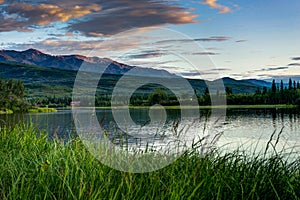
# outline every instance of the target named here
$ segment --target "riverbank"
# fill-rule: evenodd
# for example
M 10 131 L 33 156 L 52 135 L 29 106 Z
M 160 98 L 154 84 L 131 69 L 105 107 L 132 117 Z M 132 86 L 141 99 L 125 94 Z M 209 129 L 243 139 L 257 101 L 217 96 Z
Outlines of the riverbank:
M 198 109 L 223 109 L 292 109 L 299 108 L 299 106 L 295 105 L 287 104 L 289 105 L 283 104 L 279 104 L 273 105 L 265 104 L 267 105 L 261 104 L 263 105 L 217 105 L 213 106 L 209 105 L 205 106 L 182 106 L 182 107 L 178 105 L 179 106 L 162 106 L 166 109 Z M 151 108 L 151 106 L 119 106 L 117 107 L 112 107 L 115 109 L 128 109 L 126 108 L 133 109 L 147 109 Z M 103 107 L 95 107 L 95 109 L 111 109 L 111 107 L 107 106 Z M 92 108 L 94 107 L 85 107 L 84 107 L 77 106 L 73 108 L 77 109 Z M 65 107 L 67 108 L 62 108 L 65 109 L 72 109 L 72 107 Z M 154 105 L 153 109 L 156 109 L 161 107 L 155 107 Z
M 28 109 L 28 112 L 26 113 L 46 113 L 53 112 L 57 112 L 57 109 L 51 108 L 43 108 L 37 107 L 39 108 L 32 108 Z M 4 110 L 0 110 L 0 114 L 14 114 L 14 112 L 12 110 L 8 109 L 2 109 Z
M 51 108 L 43 108 L 45 107 L 41 108 L 40 107 L 36 108 L 32 108 L 28 110 L 28 113 L 46 113 L 53 112 L 57 112 L 57 109 Z
M 121 172 L 110 168 L 97 161 L 86 149 L 79 139 L 74 136 L 66 143 L 53 136 L 54 140 L 49 140 L 47 133 L 39 132 L 30 125 L 20 124 L 14 127 L 0 127 L 0 199 L 258 199 L 296 199 L 300 198 L 300 159 L 288 163 L 285 158 L 289 156 L 279 152 L 270 157 L 259 157 L 255 155 L 248 157 L 241 151 L 221 154 L 216 150 L 205 156 L 198 155 L 194 149 L 188 152 L 173 163 L 163 169 L 150 173 L 136 174 Z
M 13 111 L 9 109 L 1 109 L 0 112 L 0 114 L 13 114 Z

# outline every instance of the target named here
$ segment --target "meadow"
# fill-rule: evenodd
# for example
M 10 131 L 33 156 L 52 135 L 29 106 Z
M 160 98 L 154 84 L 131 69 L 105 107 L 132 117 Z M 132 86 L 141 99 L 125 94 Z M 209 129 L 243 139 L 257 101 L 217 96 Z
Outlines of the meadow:
M 2 124 L 0 131 L 0 199 L 300 199 L 300 159 L 291 161 L 288 154 L 274 152 L 273 156 L 246 155 L 241 149 L 230 153 L 221 153 L 217 149 L 204 156 L 199 155 L 196 148 L 187 152 L 172 164 L 155 172 L 137 174 L 117 171 L 100 163 L 85 148 L 80 139 L 74 136 L 67 142 L 60 139 L 55 136 L 49 137 L 48 133 L 40 131 L 28 124 L 20 124 L 10 127 Z

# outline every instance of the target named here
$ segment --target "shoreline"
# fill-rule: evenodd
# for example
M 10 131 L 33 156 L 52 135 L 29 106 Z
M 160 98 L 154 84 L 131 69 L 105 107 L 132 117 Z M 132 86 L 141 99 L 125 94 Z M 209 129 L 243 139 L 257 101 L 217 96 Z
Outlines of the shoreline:
M 47 113 L 58 112 L 58 110 L 54 108 L 31 108 L 26 112 L 23 113 Z M 12 111 L 14 110 L 6 109 L 2 109 L 4 110 L 0 110 L 0 115 L 14 114 L 16 113 Z
M 269 105 L 228 105 L 204 106 L 182 106 L 184 107 L 176 106 L 162 106 L 166 109 L 175 109 L 173 110 L 180 109 L 197 109 L 195 108 L 204 109 L 202 110 L 207 109 L 294 109 L 300 107 L 297 105 L 289 105 L 283 104 L 271 105 L 267 104 Z M 113 107 L 114 110 L 115 109 L 148 109 L 152 107 L 154 108 L 152 109 L 159 109 L 152 106 L 121 106 L 117 107 Z M 111 109 L 113 108 L 111 107 L 107 106 L 103 107 L 81 107 L 79 106 L 74 108 L 79 109 L 86 109 L 84 108 L 93 109 L 91 108 L 100 109 L 107 109 L 107 110 Z M 58 109 L 61 110 L 72 109 L 72 107 L 68 107 L 66 108 Z

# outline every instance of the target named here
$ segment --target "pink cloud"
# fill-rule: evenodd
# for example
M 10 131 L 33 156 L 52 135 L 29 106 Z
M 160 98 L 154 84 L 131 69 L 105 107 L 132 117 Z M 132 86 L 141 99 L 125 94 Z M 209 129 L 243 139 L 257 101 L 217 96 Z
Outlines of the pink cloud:
M 229 7 L 221 5 L 217 3 L 217 0 L 206 0 L 202 3 L 210 6 L 210 8 L 217 9 L 219 10 L 219 13 L 227 13 L 231 12 L 231 9 Z

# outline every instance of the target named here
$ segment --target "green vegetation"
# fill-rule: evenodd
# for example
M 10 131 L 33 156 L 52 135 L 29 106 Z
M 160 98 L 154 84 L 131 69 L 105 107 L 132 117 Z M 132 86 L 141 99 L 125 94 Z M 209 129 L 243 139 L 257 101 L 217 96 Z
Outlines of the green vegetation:
M 24 64 L 0 63 L 0 72 L 6 79 L 13 78 L 24 82 L 26 94 L 24 98 L 30 105 L 40 107 L 51 107 L 58 108 L 69 106 L 72 100 L 72 91 L 77 72 L 75 71 L 50 68 L 28 65 Z M 274 105 L 279 104 L 296 105 L 300 105 L 300 83 L 292 80 L 285 86 L 282 82 L 280 83 L 273 82 L 271 88 L 261 87 L 245 80 L 236 80 L 228 78 L 223 79 L 225 86 L 224 91 L 209 91 L 205 84 L 216 84 L 212 81 L 196 80 L 190 79 L 189 82 L 194 89 L 200 106 L 207 106 L 211 104 L 211 98 L 225 97 L 226 94 L 227 105 Z M 165 106 L 174 106 L 178 105 L 178 100 L 172 92 L 160 85 L 152 84 L 148 84 L 139 88 L 130 99 L 129 105 L 134 106 L 150 106 L 159 103 Z M 122 75 L 103 74 L 97 88 L 96 94 L 95 105 L 99 107 L 109 107 L 111 100 L 111 94 L 116 84 Z M 176 77 L 168 80 L 172 85 L 176 86 L 178 91 L 185 91 L 185 88 L 177 83 Z M 87 72 L 85 77 L 87 81 L 93 81 L 100 79 L 92 73 Z M 80 98 L 81 106 L 92 106 L 88 98 Z M 129 77 L 130 83 L 135 84 L 136 76 Z M 194 98 L 183 93 L 181 96 L 187 100 Z M 131 84 L 124 86 L 125 95 L 127 89 L 132 87 Z M 86 88 L 81 92 L 85 93 L 87 89 Z M 123 99 L 129 99 L 123 96 Z
M 249 157 L 241 151 L 220 154 L 216 151 L 202 157 L 197 154 L 195 150 L 186 153 L 172 164 L 160 170 L 151 173 L 135 174 L 116 171 L 98 162 L 85 148 L 79 139 L 74 136 L 66 143 L 55 137 L 50 141 L 47 133 L 38 132 L 30 125 L 20 124 L 14 127 L 2 126 L 0 130 L 0 199 L 300 199 L 300 160 L 288 161 L 283 153 L 274 153 L 274 156 L 268 157 L 254 155 Z
M 8 109 L 2 109 L 1 111 L 0 109 L 0 114 L 13 114 L 13 111 Z
M 12 78 L 23 81 L 25 86 L 26 92 L 25 98 L 31 105 L 35 105 L 43 107 L 47 106 L 52 107 L 60 107 L 69 106 L 71 101 L 72 91 L 77 72 L 75 71 L 51 68 L 23 64 L 11 63 L 0 63 L 0 73 L 7 79 Z M 110 96 L 116 84 L 121 77 L 121 75 L 103 74 L 97 90 L 97 97 L 95 102 L 97 106 L 110 106 Z M 148 102 L 150 94 L 151 94 L 157 90 L 157 85 L 149 84 L 141 88 L 132 99 L 132 105 L 144 105 Z M 232 88 L 234 92 L 243 93 L 254 93 L 258 86 L 249 83 L 236 81 L 225 82 L 225 84 Z M 198 93 L 204 93 L 206 81 L 200 80 L 196 80 L 190 79 L 189 82 Z M 185 91 L 175 78 L 168 80 L 178 87 L 178 91 Z M 177 102 L 176 97 L 169 94 L 168 103 L 169 105 L 173 105 Z M 98 79 L 99 77 L 87 72 L 86 77 L 87 81 Z M 132 84 L 135 84 L 136 77 L 126 77 L 132 80 Z
M 25 89 L 23 81 L 19 80 L 16 80 L 12 79 L 6 80 L 2 77 L 1 79 L 0 77 L 0 114 L 10 114 L 20 112 L 29 112 L 33 113 L 38 112 L 56 112 L 56 110 L 52 108 L 40 108 L 29 104 L 28 101 L 24 100 L 23 98 L 25 94 Z
M 237 94 L 227 93 L 227 103 L 230 105 L 244 105 L 265 104 L 287 104 L 300 105 L 300 83 L 298 82 L 293 81 L 289 78 L 289 86 L 284 88 L 284 84 L 281 80 L 280 87 L 275 81 L 274 79 L 272 82 L 272 86 L 269 90 L 265 87 L 261 88 L 263 89 L 258 88 L 256 92 L 253 94 Z
M 42 108 L 36 107 L 38 108 L 31 108 L 27 111 L 30 113 L 42 113 L 53 112 L 57 112 L 57 110 L 53 108 Z
M 23 112 L 27 111 L 29 107 L 29 104 L 25 101 L 23 101 L 25 90 L 23 82 L 19 80 L 16 80 L 16 81 L 12 79 L 6 80 L 5 81 L 3 77 L 1 78 L 0 79 L 0 109 L 1 113 Z

